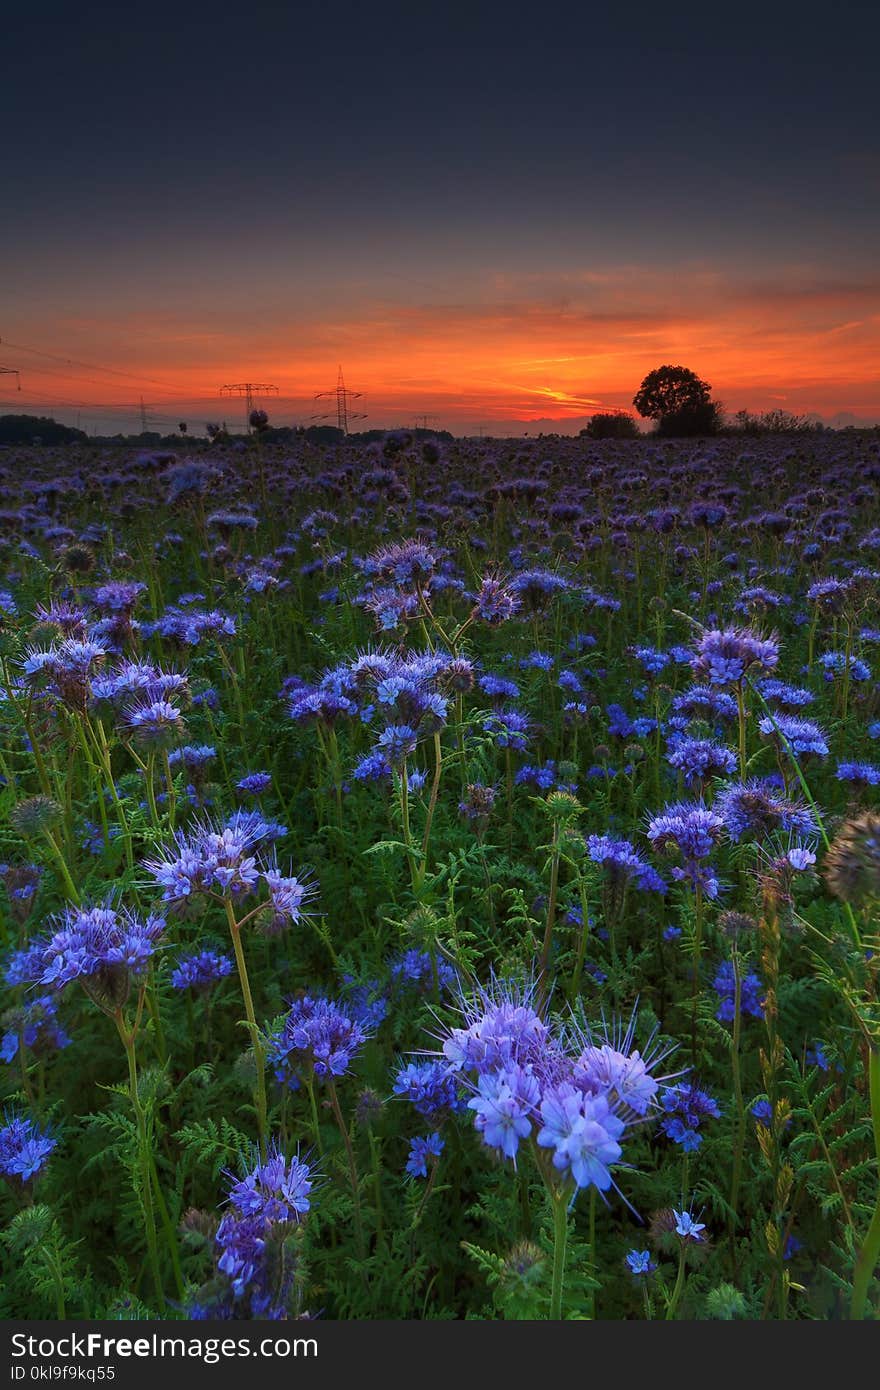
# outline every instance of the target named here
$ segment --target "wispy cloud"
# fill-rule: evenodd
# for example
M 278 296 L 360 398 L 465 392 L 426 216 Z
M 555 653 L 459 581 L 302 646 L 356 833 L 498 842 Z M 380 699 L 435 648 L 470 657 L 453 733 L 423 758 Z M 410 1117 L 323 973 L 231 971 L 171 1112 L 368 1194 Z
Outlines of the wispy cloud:
M 435 413 L 454 428 L 487 416 L 509 420 L 570 419 L 600 405 L 628 406 L 643 374 L 664 361 L 684 362 L 701 373 L 730 408 L 764 408 L 784 398 L 795 409 L 880 415 L 880 389 L 873 366 L 880 358 L 880 277 L 832 276 L 815 267 L 796 266 L 774 277 L 700 263 L 671 269 L 640 265 L 487 272 L 462 283 L 451 275 L 400 276 L 393 293 L 385 280 L 361 276 L 344 306 L 336 300 L 325 315 L 312 294 L 301 301 L 281 283 L 273 303 L 261 295 L 258 310 L 248 315 L 201 302 L 198 283 L 169 307 L 69 309 L 56 333 L 71 355 L 177 383 L 172 399 L 212 399 L 223 380 L 258 377 L 278 384 L 287 401 L 304 414 L 315 392 L 332 386 L 340 360 L 353 387 L 364 392 L 365 409 L 378 424 L 419 412 Z M 133 388 L 95 386 L 74 373 L 63 392 L 107 400 L 112 389 L 121 398 Z M 51 391 L 53 384 L 30 361 L 28 374 L 35 389 Z

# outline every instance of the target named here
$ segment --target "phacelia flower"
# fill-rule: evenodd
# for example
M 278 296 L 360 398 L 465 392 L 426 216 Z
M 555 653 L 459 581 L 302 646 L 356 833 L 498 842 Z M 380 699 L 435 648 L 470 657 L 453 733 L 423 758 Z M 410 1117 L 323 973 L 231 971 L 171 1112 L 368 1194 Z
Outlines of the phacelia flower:
M 0 1174 L 9 1179 L 14 1179 L 21 1183 L 27 1182 L 38 1176 L 58 1142 L 46 1132 L 40 1130 L 35 1121 L 27 1117 L 13 1113 L 5 1116 L 0 1132 Z
M 720 963 L 713 982 L 713 988 L 719 999 L 719 1006 L 714 1017 L 723 1022 L 732 1022 L 735 1018 L 736 992 L 736 973 L 733 961 L 725 960 Z M 765 991 L 760 978 L 753 972 L 749 971 L 740 975 L 740 1012 L 759 1018 L 764 1017 L 763 999 Z

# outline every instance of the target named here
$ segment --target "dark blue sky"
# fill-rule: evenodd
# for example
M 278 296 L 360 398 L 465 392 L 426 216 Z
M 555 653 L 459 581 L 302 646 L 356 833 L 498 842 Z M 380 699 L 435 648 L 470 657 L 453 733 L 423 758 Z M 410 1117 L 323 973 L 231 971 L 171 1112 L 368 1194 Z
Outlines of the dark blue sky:
M 847 314 L 861 324 L 876 314 L 880 155 L 876 67 L 880 25 L 873 5 L 626 6 L 612 17 L 605 6 L 543 4 L 518 12 L 497 4 L 247 5 L 230 14 L 203 5 L 159 3 L 133 13 L 111 5 L 24 7 L 4 18 L 5 72 L 0 90 L 4 206 L 0 229 L 0 337 L 45 349 L 50 337 L 72 354 L 138 365 L 130 324 L 158 313 L 171 359 L 189 372 L 193 364 L 174 353 L 183 320 L 229 338 L 237 321 L 253 354 L 263 319 L 267 346 L 317 320 L 376 323 L 376 305 L 455 310 L 508 298 L 551 304 L 584 274 L 617 277 L 632 268 L 664 286 L 665 313 L 680 300 L 696 311 L 694 271 L 727 277 L 731 298 L 779 283 L 797 298 L 846 283 L 865 287 L 865 307 Z M 589 302 L 592 315 L 636 311 L 615 303 Z M 353 348 L 345 332 L 327 360 Z M 615 384 L 597 381 L 588 388 L 608 395 Z

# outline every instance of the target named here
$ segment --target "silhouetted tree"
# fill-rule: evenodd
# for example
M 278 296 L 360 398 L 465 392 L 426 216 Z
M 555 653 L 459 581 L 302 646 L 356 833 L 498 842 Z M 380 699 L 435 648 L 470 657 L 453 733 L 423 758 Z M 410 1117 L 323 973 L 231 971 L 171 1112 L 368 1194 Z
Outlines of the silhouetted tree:
M 736 412 L 730 427 L 733 431 L 750 435 L 758 435 L 787 433 L 820 432 L 823 428 L 822 422 L 815 420 L 780 409 L 774 409 L 758 414 L 753 414 L 744 409 Z
M 644 379 L 632 402 L 641 416 L 657 421 L 657 432 L 665 436 L 715 434 L 721 426 L 722 410 L 720 403 L 710 401 L 711 386 L 686 367 L 665 365 L 651 371 Z
M 0 415 L 0 444 L 29 444 L 36 439 L 46 445 L 70 444 L 87 441 L 87 435 L 81 430 L 65 426 L 48 417 L 38 417 L 27 415 Z
M 668 438 L 706 436 L 718 434 L 723 425 L 723 408 L 719 402 L 711 400 L 663 415 L 657 422 L 656 432 L 659 436 Z
M 305 428 L 304 437 L 309 443 L 319 445 L 326 445 L 341 444 L 345 438 L 344 432 L 336 426 L 323 425 L 319 426 L 312 426 Z
M 636 422 L 632 416 L 624 412 L 601 412 L 593 415 L 590 419 L 585 429 L 581 431 L 581 435 L 593 439 L 637 439 L 640 433 Z

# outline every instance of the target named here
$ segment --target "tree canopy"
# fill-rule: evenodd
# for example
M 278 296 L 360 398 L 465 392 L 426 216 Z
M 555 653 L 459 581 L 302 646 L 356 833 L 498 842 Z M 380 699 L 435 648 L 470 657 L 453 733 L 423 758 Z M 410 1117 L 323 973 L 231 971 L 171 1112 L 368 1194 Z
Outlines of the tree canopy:
M 717 432 L 722 422 L 722 408 L 720 403 L 711 400 L 711 386 L 690 369 L 679 365 L 665 365 L 655 369 L 646 376 L 632 402 L 641 416 L 657 421 L 657 432 L 667 436 L 712 434 Z
M 699 378 L 695 372 L 683 366 L 664 365 L 651 371 L 644 379 L 632 402 L 642 417 L 659 420 L 668 415 L 705 405 L 710 401 L 711 386 Z
M 31 444 L 35 439 L 46 445 L 70 444 L 87 441 L 87 435 L 81 430 L 66 426 L 49 417 L 40 417 L 24 414 L 0 416 L 0 444 Z

